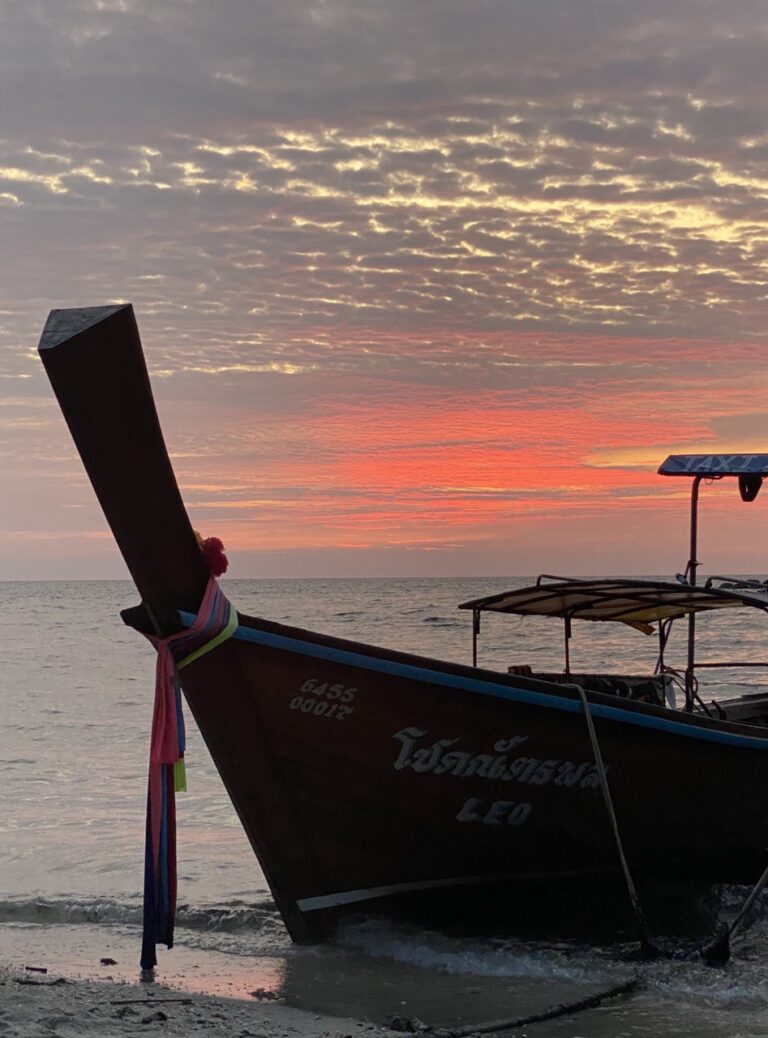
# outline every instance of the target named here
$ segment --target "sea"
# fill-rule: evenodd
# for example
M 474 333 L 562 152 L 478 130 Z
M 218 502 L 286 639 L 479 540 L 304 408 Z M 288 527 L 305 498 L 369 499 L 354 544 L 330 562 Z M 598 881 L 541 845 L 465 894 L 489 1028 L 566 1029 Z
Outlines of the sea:
M 637 982 L 629 994 L 514 1032 L 534 1036 L 628 1036 L 643 1035 L 768 1036 L 768 897 L 759 899 L 750 925 L 733 938 L 728 967 L 716 970 L 686 953 L 645 963 L 632 957 L 632 942 L 532 941 L 497 933 L 481 940 L 363 916 L 343 926 L 332 943 L 310 948 L 292 946 L 249 845 L 193 721 L 187 713 L 188 793 L 179 796 L 179 907 L 175 948 L 159 950 L 158 981 L 182 991 L 199 991 L 246 999 L 281 1000 L 296 1007 L 378 1023 L 397 1017 L 429 1027 L 469 1028 L 494 1020 L 514 1020 L 559 1004 L 574 1003 L 625 982 Z M 154 676 L 154 651 L 147 641 L 120 622 L 119 611 L 137 602 L 129 581 L 0 582 L 3 603 L 0 642 L 0 963 L 49 969 L 65 976 L 138 981 L 146 771 Z M 357 640 L 465 663 L 472 662 L 471 614 L 457 609 L 458 603 L 523 585 L 525 578 L 452 578 L 223 580 L 224 590 L 242 612 Z M 563 639 L 559 622 L 488 615 L 479 638 L 479 664 L 494 669 L 535 661 L 540 668 L 562 669 Z M 571 651 L 573 670 L 653 670 L 657 640 L 620 625 L 575 623 Z M 765 659 L 765 617 L 756 613 L 699 618 L 700 659 Z M 768 669 L 714 671 L 703 698 L 718 699 L 768 683 Z M 733 916 L 749 889 L 715 889 L 713 923 Z M 667 662 L 683 659 L 685 630 L 671 639 Z

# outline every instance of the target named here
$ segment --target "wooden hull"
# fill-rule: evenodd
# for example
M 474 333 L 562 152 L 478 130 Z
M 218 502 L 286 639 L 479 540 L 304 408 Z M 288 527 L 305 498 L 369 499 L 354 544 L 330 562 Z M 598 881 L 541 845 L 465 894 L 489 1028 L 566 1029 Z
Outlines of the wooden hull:
M 619 870 L 617 851 L 600 790 L 581 702 L 569 688 L 387 652 L 243 617 L 235 638 L 192 666 L 182 675 L 185 693 L 295 940 L 318 937 L 343 911 L 365 909 L 405 894 L 576 875 L 609 875 Z M 768 760 L 768 738 L 755 729 L 592 694 L 590 699 L 628 859 L 635 874 L 742 882 L 758 876 L 768 840 L 768 811 L 762 791 Z
M 474 890 L 504 881 L 520 891 L 522 881 L 617 873 L 617 850 L 601 794 L 581 700 L 571 687 L 414 657 L 243 617 L 234 637 L 182 670 L 183 689 L 294 940 L 320 937 L 342 912 L 369 908 L 395 898 Z M 768 838 L 768 809 L 763 791 L 768 765 L 768 731 L 590 692 L 589 696 L 629 864 L 635 874 L 724 881 L 754 880 L 763 865 Z M 141 595 L 169 631 L 199 601 L 207 577 L 164 450 L 130 306 L 100 310 L 55 312 L 43 336 L 41 354 L 86 468 Z

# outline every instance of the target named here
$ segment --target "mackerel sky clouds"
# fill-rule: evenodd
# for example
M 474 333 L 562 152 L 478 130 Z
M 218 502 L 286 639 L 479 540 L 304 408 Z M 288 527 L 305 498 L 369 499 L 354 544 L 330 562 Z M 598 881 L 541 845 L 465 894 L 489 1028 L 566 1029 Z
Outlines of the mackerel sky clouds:
M 125 574 L 72 450 L 34 352 L 50 307 L 134 302 L 171 451 L 195 525 L 228 543 L 235 576 L 408 573 L 667 572 L 686 561 L 686 486 L 653 475 L 668 452 L 768 449 L 766 326 L 768 283 L 768 7 L 763 0 L 184 0 L 8 0 L 0 5 L 0 284 L 0 480 L 0 579 Z M 740 508 L 726 488 L 712 488 L 701 550 L 710 569 L 759 570 L 763 500 Z

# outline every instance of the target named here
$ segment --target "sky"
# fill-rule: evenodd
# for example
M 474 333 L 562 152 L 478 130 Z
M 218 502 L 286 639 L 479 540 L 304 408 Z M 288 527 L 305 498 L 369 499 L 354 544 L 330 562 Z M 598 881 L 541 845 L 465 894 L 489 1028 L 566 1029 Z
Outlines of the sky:
M 0 579 L 113 578 L 127 575 L 76 456 L 37 357 L 36 346 L 49 309 L 130 301 L 134 305 L 170 453 L 194 527 L 225 541 L 234 577 L 675 573 L 688 559 L 688 482 L 654 474 L 668 453 L 768 451 L 768 4 L 761 0 L 159 0 L 0 0 Z M 768 494 L 745 506 L 729 479 L 702 490 L 701 557 L 708 572 L 760 573 Z

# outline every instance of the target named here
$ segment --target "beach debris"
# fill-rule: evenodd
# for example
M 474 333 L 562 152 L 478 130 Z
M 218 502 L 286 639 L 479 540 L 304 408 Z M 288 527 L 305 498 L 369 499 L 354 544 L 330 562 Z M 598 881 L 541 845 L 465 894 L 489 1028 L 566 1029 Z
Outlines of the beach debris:
M 49 971 L 47 967 L 34 966 L 30 965 L 25 965 L 25 970 L 31 972 L 35 972 L 45 974 Z
M 35 986 L 57 986 L 71 983 L 64 978 L 57 978 L 53 980 L 37 980 L 29 978 L 13 978 L 15 983 L 20 985 Z
M 127 1018 L 129 1016 L 134 1016 L 138 1015 L 137 1010 L 126 1004 L 119 1007 L 113 1014 L 116 1018 L 121 1019 Z
M 278 992 L 260 987 L 250 992 L 250 995 L 256 999 L 263 1001 L 277 1000 L 280 997 Z
M 103 957 L 99 960 L 101 965 L 110 966 L 118 964 L 116 960 L 110 957 Z
M 387 1017 L 384 1021 L 384 1026 L 391 1030 L 410 1033 L 422 1033 L 429 1032 L 433 1030 L 432 1026 L 427 1024 L 423 1021 L 416 1017 L 407 1017 L 399 1014 L 395 1014 Z
M 142 1024 L 147 1024 L 157 1022 L 166 1022 L 169 1018 L 167 1014 L 161 1010 L 158 1010 L 140 1019 Z
M 389 1029 L 400 1032 L 411 1032 L 410 1019 L 401 1015 L 394 1014 L 385 1018 L 382 1025 Z
M 156 1004 L 163 1003 L 176 1003 L 186 1005 L 192 1004 L 193 999 L 189 997 L 162 997 L 154 998 L 148 997 L 139 999 L 122 999 L 110 1000 L 110 1005 L 124 1005 L 135 1006 Z
M 75 1013 L 64 1011 L 49 1017 L 43 1017 L 39 1018 L 38 1023 L 42 1025 L 46 1030 L 53 1032 L 57 1032 L 59 1028 L 68 1026 L 72 1024 Z

